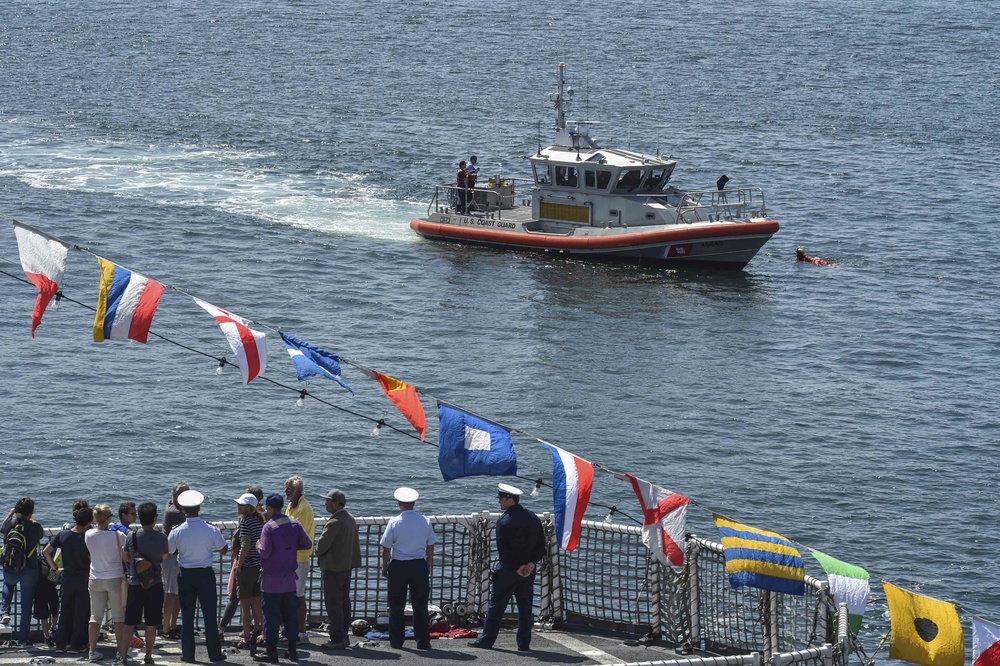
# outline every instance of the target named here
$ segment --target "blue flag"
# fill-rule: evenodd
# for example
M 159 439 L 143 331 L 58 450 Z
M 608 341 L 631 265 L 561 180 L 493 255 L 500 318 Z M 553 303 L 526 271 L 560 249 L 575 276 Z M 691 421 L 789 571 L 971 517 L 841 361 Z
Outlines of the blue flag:
M 467 476 L 482 475 L 504 476 L 517 474 L 517 463 L 509 430 L 501 426 L 472 415 L 439 401 L 438 406 L 440 422 L 439 437 L 439 465 L 445 481 Z
M 338 356 L 334 354 L 282 332 L 280 333 L 295 367 L 298 380 L 302 381 L 311 376 L 322 376 L 337 382 L 353 395 L 353 390 L 342 379 L 340 375 L 341 370 Z

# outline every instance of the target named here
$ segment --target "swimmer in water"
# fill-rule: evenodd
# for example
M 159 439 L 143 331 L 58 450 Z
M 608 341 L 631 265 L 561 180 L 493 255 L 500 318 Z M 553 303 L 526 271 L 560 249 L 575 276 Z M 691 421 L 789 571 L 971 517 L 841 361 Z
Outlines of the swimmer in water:
M 804 262 L 811 263 L 818 266 L 831 266 L 832 263 L 821 258 L 807 255 L 802 247 L 798 247 L 796 250 L 795 262 Z

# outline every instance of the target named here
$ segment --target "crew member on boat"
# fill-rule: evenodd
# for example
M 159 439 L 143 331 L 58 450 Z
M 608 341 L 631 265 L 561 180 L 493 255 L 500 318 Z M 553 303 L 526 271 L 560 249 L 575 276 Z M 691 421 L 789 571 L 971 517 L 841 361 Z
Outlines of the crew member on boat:
M 459 168 L 456 173 L 456 211 L 461 214 L 466 213 L 467 197 L 467 185 L 468 181 L 467 164 L 465 160 L 459 161 Z
M 466 167 L 467 177 L 467 187 L 471 190 L 476 187 L 480 169 L 477 164 L 478 159 L 476 155 L 472 155 Z

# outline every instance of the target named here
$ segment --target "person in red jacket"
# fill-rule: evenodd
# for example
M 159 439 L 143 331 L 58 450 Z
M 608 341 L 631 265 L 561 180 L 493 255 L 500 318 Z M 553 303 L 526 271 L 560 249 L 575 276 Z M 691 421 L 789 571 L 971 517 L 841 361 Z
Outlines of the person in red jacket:
M 456 201 L 455 205 L 458 213 L 462 214 L 466 213 L 467 201 L 468 174 L 466 169 L 467 165 L 466 160 L 459 161 L 459 168 L 456 172 Z

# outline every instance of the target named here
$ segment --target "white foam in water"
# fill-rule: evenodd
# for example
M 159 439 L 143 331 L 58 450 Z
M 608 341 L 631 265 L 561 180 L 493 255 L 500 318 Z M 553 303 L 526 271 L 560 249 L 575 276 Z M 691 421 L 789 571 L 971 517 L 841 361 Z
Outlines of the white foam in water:
M 165 206 L 203 206 L 228 213 L 248 216 L 312 230 L 392 240 L 413 240 L 406 222 L 425 211 L 425 205 L 388 199 L 383 192 L 364 184 L 363 175 L 331 172 L 298 175 L 270 172 L 256 167 L 253 162 L 271 157 L 268 153 L 196 146 L 140 146 L 124 142 L 90 140 L 80 144 L 34 139 L 10 144 L 0 157 L 0 175 L 13 177 L 33 187 L 103 194 L 138 199 Z

